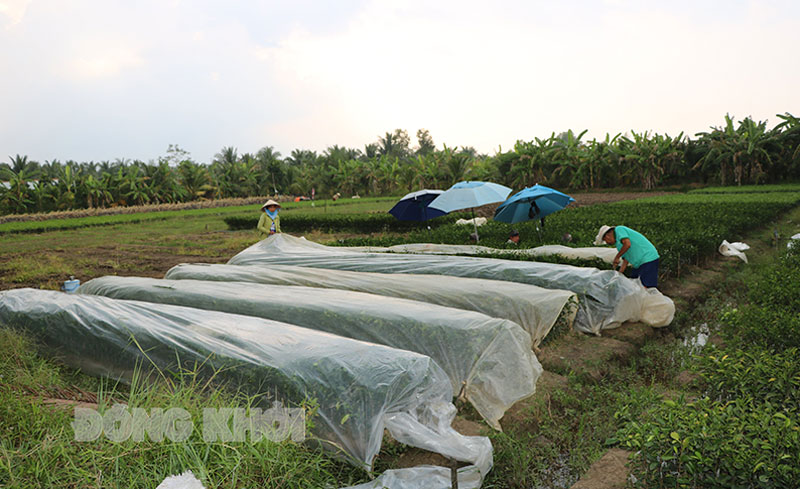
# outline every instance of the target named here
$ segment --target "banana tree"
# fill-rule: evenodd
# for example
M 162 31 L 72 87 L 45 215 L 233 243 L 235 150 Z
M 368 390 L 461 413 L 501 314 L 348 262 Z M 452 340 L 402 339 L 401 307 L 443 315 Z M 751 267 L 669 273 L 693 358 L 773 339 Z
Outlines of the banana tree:
M 442 162 L 449 180 L 449 184 L 453 185 L 458 182 L 466 179 L 470 171 L 472 159 L 469 153 L 455 151 L 453 148 L 449 148 L 444 144 L 441 154 Z
M 725 126 L 712 128 L 711 132 L 698 134 L 702 143 L 707 147 L 708 151 L 698 162 L 694 168 L 702 168 L 706 170 L 719 170 L 721 183 L 725 185 L 727 176 L 731 170 L 737 185 L 752 181 L 757 183 L 763 179 L 767 170 L 772 163 L 772 157 L 768 149 L 775 141 L 775 134 L 766 130 L 766 122 L 755 122 L 749 117 L 740 122 L 738 128 L 734 128 L 733 119 L 730 115 L 725 115 Z
M 185 190 L 189 200 L 195 200 L 199 198 L 205 197 L 211 182 L 210 176 L 206 167 L 197 164 L 191 161 L 187 160 L 181 162 L 178 167 L 179 181 L 182 186 Z
M 568 185 L 573 181 L 576 171 L 580 168 L 587 156 L 581 138 L 586 134 L 587 130 L 582 131 L 577 136 L 571 129 L 553 138 L 551 149 L 549 155 L 552 161 L 556 165 L 549 178 L 557 185 Z
M 143 205 L 149 201 L 149 195 L 144 176 L 140 174 L 140 170 L 138 166 L 130 166 L 124 174 L 123 186 L 124 192 L 123 194 L 126 200 L 127 205 Z
M 89 174 L 83 179 L 82 184 L 87 200 L 87 204 L 88 208 L 101 207 L 106 207 L 112 200 L 111 194 L 105 185 L 107 181 L 102 178 L 97 178 L 93 175 Z

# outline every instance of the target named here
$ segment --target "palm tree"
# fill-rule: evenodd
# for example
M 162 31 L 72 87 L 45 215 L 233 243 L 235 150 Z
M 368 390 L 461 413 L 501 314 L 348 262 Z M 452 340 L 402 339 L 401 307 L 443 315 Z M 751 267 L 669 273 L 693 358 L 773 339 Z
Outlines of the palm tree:
M 185 190 L 189 200 L 195 200 L 199 198 L 206 197 L 211 189 L 211 178 L 206 167 L 195 163 L 190 160 L 185 160 L 180 162 L 178 167 L 179 181 Z
M 395 156 L 401 159 L 406 159 L 410 152 L 409 146 L 410 140 L 406 131 L 401 129 L 397 129 L 392 133 L 386 131 L 385 136 L 379 138 L 377 145 L 378 145 L 378 154 L 382 156 Z
M 33 161 L 29 161 L 27 156 L 21 156 L 18 154 L 13 157 L 9 156 L 10 164 L 6 165 L 9 170 L 16 174 L 18 174 L 24 171 L 28 178 L 36 178 L 40 172 L 38 163 Z
M 450 185 L 452 185 L 460 181 L 465 180 L 469 172 L 471 163 L 473 159 L 469 153 L 461 152 L 456 152 L 444 144 L 441 156 L 448 175 L 449 175 Z
M 427 155 L 434 152 L 436 149 L 435 144 L 432 137 L 427 129 L 419 129 L 416 134 L 418 143 L 418 147 L 415 151 L 416 155 Z

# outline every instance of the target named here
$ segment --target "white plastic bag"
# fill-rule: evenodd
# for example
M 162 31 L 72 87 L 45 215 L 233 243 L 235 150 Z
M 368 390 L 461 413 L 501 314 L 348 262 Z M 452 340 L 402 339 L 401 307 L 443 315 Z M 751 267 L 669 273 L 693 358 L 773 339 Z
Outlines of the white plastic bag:
M 800 233 L 799 233 L 792 236 L 787 244 L 787 248 L 790 249 L 796 249 L 794 248 L 800 249 Z
M 187 471 L 179 475 L 168 476 L 158 485 L 156 489 L 205 489 L 201 482 L 197 479 L 191 471 Z
M 672 322 L 675 312 L 675 306 L 673 301 L 668 297 L 664 295 L 656 288 L 648 288 L 643 299 L 641 321 L 654 327 L 663 327 L 668 325 Z
M 479 227 L 487 223 L 487 219 L 483 217 L 477 217 L 473 219 L 459 219 L 454 223 L 457 225 L 474 225 Z
M 749 245 L 739 242 L 730 243 L 725 240 L 724 239 L 719 248 L 720 253 L 725 256 L 735 256 L 748 263 L 747 257 L 743 252 L 750 249 Z

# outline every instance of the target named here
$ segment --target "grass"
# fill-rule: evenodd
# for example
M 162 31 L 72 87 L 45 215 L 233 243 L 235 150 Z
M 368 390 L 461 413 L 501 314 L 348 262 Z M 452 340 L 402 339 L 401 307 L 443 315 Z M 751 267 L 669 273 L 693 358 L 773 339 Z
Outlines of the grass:
M 3 264 L 0 269 L 8 281 L 15 283 L 23 283 L 38 279 L 43 276 L 58 275 L 66 275 L 70 273 L 71 268 L 61 257 L 48 253 L 33 259 L 22 257 L 17 257 L 10 260 Z
M 39 221 L 32 221 L 10 222 L 0 224 L 0 234 L 23 233 L 37 233 L 57 231 L 80 228 L 126 224 L 148 223 L 152 221 L 169 221 L 188 218 L 197 218 L 209 216 L 215 217 L 248 214 L 258 215 L 260 205 L 252 205 L 194 209 L 147 212 L 62 219 L 51 219 Z M 387 212 L 397 199 L 393 197 L 378 197 L 380 198 L 360 199 L 348 201 L 333 201 L 307 202 L 287 203 L 283 205 L 282 212 L 287 212 L 307 214 L 321 214 L 334 211 L 338 214 L 354 214 L 370 212 Z
M 776 192 L 800 192 L 800 183 L 795 183 L 793 184 L 759 185 L 726 186 L 724 187 L 709 187 L 691 190 L 689 193 L 698 194 L 726 193 L 753 193 Z
M 0 429 L 4 434 L 0 444 L 0 487 L 9 488 L 48 487 L 104 488 L 155 487 L 167 476 L 191 470 L 210 488 L 267 487 L 317 488 L 361 481 L 366 476 L 348 465 L 330 458 L 318 450 L 288 441 L 277 443 L 268 441 L 231 443 L 204 442 L 197 425 L 202 419 L 201 409 L 205 407 L 247 407 L 251 399 L 223 390 L 210 388 L 188 371 L 169 381 L 155 384 L 140 382 L 127 387 L 84 376 L 78 372 L 59 366 L 57 362 L 40 356 L 30 338 L 17 332 L 0 328 L 0 390 Z M 186 442 L 154 442 L 147 437 L 144 442 L 127 441 L 116 443 L 103 437 L 93 442 L 75 442 L 71 425 L 73 410 L 44 405 L 43 399 L 75 390 L 95 393 L 101 413 L 117 400 L 131 407 L 160 408 L 180 407 L 190 412 L 197 428 Z

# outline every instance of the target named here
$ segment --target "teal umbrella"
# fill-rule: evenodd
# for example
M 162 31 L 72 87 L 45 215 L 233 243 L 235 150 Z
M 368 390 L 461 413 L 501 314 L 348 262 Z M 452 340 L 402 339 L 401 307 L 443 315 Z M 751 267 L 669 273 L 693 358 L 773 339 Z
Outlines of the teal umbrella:
M 540 219 L 546 216 L 564 208 L 570 203 L 575 201 L 572 197 L 554 189 L 537 184 L 520 191 L 501 204 L 495 211 L 494 219 L 501 222 L 516 223 L 534 219 Z
M 432 201 L 429 205 L 430 208 L 440 210 L 447 213 L 457 210 L 471 208 L 475 228 L 476 242 L 478 238 L 477 226 L 474 220 L 474 208 L 493 203 L 504 201 L 513 190 L 497 183 L 478 181 L 463 181 L 456 184 Z

